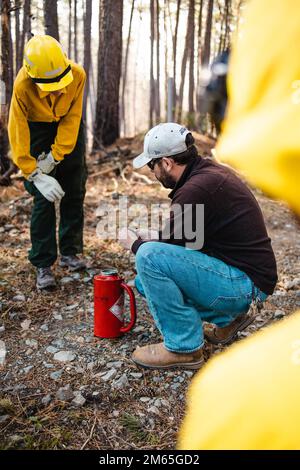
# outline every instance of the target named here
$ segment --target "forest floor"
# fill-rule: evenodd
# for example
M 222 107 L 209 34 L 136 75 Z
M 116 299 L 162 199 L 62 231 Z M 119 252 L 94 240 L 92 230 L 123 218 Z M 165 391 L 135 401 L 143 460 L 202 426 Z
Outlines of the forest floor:
M 68 273 L 56 264 L 54 268 L 59 287 L 51 293 L 38 293 L 35 288 L 35 271 L 26 259 L 30 244 L 29 229 L 32 198 L 25 192 L 20 178 L 15 178 L 13 186 L 0 189 L 0 240 L 1 246 L 0 271 L 0 449 L 175 449 L 177 434 L 184 412 L 187 388 L 192 379 L 193 372 L 180 370 L 158 371 L 137 368 L 130 360 L 131 353 L 138 346 L 161 340 L 144 300 L 137 294 L 138 319 L 135 327 L 131 332 L 116 340 L 107 340 L 93 337 L 93 275 L 106 266 L 115 266 L 131 285 L 134 278 L 134 257 L 120 247 L 116 241 L 103 241 L 96 236 L 96 228 L 109 204 L 118 205 L 120 196 L 127 195 L 129 203 L 167 203 L 167 191 L 154 181 L 148 169 L 137 173 L 132 171 L 130 159 L 121 163 L 117 156 L 112 158 L 102 158 L 99 163 L 90 156 L 88 160 L 90 176 L 88 181 L 85 205 L 86 222 L 85 229 L 85 255 L 89 263 L 87 270 L 82 273 Z M 255 191 L 262 208 L 278 262 L 279 280 L 273 296 L 269 298 L 253 324 L 239 336 L 238 341 L 292 313 L 300 304 L 300 243 L 299 231 L 291 214 L 284 204 L 272 201 Z M 123 154 L 135 155 L 142 149 L 142 139 L 124 139 L 119 142 Z M 198 147 L 208 155 L 211 142 L 198 135 Z M 210 354 L 219 353 L 223 348 L 207 349 Z M 63 351 L 63 361 L 59 361 L 56 354 Z

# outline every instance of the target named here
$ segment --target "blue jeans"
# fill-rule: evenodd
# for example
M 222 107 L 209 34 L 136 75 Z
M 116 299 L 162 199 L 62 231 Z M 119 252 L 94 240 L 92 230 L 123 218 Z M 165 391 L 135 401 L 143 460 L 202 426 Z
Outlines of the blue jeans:
M 221 327 L 228 325 L 239 315 L 248 311 L 253 297 L 262 301 L 266 299 L 267 295 L 258 289 L 244 272 L 217 259 L 197 251 L 174 245 L 158 242 L 148 242 L 141 245 L 136 256 L 137 275 L 135 282 L 137 290 L 146 298 L 151 313 L 159 330 L 163 336 L 165 348 L 174 352 L 188 353 L 200 349 L 204 343 L 202 321 L 212 322 Z

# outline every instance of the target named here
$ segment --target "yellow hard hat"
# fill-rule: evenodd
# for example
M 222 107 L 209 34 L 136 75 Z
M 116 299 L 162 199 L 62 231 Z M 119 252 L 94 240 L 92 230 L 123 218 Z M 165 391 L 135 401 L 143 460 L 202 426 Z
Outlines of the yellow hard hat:
M 29 40 L 25 47 L 24 58 L 23 64 L 28 74 L 41 90 L 50 92 L 59 90 L 67 86 L 72 82 L 73 78 L 70 62 L 63 51 L 62 47 L 58 41 L 49 35 L 36 35 Z
M 300 214 L 300 133 L 299 129 L 300 103 L 300 60 L 299 47 L 300 39 L 299 16 L 299 0 L 251 0 L 245 9 L 244 21 L 234 44 L 229 65 L 228 84 L 229 99 L 228 110 L 222 134 L 216 150 L 219 158 L 241 170 L 249 181 L 269 195 L 286 201 L 296 213 Z

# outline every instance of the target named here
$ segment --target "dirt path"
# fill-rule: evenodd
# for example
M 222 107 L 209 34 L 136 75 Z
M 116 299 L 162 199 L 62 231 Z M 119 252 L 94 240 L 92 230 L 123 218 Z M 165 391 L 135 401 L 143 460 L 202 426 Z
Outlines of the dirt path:
M 100 268 L 108 265 L 117 267 L 128 282 L 134 278 L 134 258 L 121 249 L 118 243 L 100 241 L 96 235 L 96 227 L 109 203 L 118 205 L 120 196 L 127 195 L 131 203 L 166 202 L 167 191 L 161 189 L 159 185 L 145 183 L 152 176 L 145 170 L 143 178 L 132 174 L 129 165 L 120 177 L 108 172 L 104 176 L 92 177 L 107 167 L 93 165 L 90 159 L 90 174 L 86 202 L 85 252 L 90 267 L 82 274 L 70 274 L 55 265 L 55 272 L 60 288 L 53 293 L 36 293 L 34 271 L 27 261 L 27 251 L 29 247 L 29 224 L 32 200 L 23 190 L 21 181 L 17 180 L 12 188 L 0 189 L 0 239 L 1 247 L 0 270 L 0 344 L 6 348 L 6 359 L 0 370 L 0 448 L 53 449 L 128 449 L 147 448 L 161 449 L 174 448 L 178 428 L 184 412 L 185 394 L 193 374 L 189 371 L 150 371 L 138 369 L 130 362 L 130 355 L 136 346 L 159 340 L 159 335 L 143 300 L 137 296 L 138 320 L 134 331 L 117 340 L 101 340 L 93 337 L 93 294 L 92 277 Z M 280 275 L 278 286 L 253 325 L 241 335 L 240 339 L 294 311 L 300 304 L 300 253 L 299 232 L 291 215 L 284 205 L 271 201 L 256 192 L 264 213 L 277 258 Z M 65 362 L 60 362 L 56 354 L 65 350 Z

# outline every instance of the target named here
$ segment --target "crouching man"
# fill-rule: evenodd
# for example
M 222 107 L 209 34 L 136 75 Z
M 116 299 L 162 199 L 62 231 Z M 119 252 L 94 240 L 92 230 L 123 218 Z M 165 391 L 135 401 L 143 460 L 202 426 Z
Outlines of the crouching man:
M 133 166 L 139 168 L 148 165 L 163 186 L 172 190 L 169 195 L 171 202 L 170 219 L 166 225 L 169 229 L 159 232 L 156 240 L 147 240 L 128 230 L 122 244 L 136 254 L 136 265 L 137 271 L 136 286 L 139 292 L 146 297 L 152 315 L 163 337 L 163 342 L 137 348 L 133 354 L 133 361 L 140 366 L 155 368 L 181 367 L 187 369 L 199 369 L 204 362 L 203 355 L 204 335 L 209 342 L 227 344 L 234 336 L 252 322 L 254 317 L 247 314 L 252 300 L 263 301 L 273 292 L 277 279 L 276 262 L 259 205 L 247 186 L 229 169 L 198 155 L 192 134 L 186 129 L 176 123 L 165 123 L 152 128 L 145 137 L 143 153 L 134 159 Z M 201 241 L 184 236 L 191 233 L 191 227 L 196 235 L 203 232 Z M 203 331 L 202 321 L 214 324 L 214 328 Z M 199 207 L 204 208 L 204 218 L 199 216 Z M 178 214 L 178 207 L 182 207 L 184 213 Z

